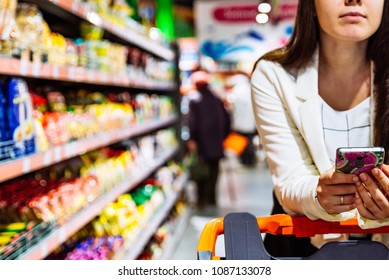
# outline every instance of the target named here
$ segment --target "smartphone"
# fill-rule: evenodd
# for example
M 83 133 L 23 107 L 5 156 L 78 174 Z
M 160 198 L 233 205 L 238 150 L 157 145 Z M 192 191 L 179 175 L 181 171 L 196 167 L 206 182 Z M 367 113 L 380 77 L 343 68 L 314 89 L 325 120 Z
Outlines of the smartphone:
M 372 169 L 376 168 L 376 167 L 381 169 L 384 160 L 385 154 L 384 148 L 380 147 L 341 147 L 336 150 L 336 162 L 335 167 L 337 172 L 352 174 L 358 175 L 362 173 L 370 173 Z

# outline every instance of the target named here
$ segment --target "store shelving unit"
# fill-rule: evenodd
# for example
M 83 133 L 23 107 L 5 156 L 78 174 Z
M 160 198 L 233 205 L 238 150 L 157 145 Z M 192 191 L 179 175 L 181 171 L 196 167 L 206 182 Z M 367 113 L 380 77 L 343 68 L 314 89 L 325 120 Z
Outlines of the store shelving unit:
M 159 57 L 166 60 L 173 60 L 175 57 L 175 52 L 168 47 L 162 45 L 157 41 L 151 39 L 144 34 L 140 34 L 136 31 L 129 32 L 129 30 L 120 26 L 115 25 L 105 20 L 94 11 L 82 4 L 74 0 L 31 0 L 28 2 L 33 2 L 39 5 L 41 8 L 46 10 L 55 15 L 62 17 L 68 14 L 76 16 L 85 21 L 102 28 L 106 31 L 125 41 L 130 44 L 134 45 Z
M 180 197 L 183 190 L 188 180 L 187 174 L 184 174 L 177 178 L 173 188 L 176 190 L 173 194 L 169 194 L 166 198 L 164 202 L 152 217 L 149 222 L 148 220 L 142 227 L 140 227 L 137 231 L 134 238 L 129 242 L 125 244 L 123 249 L 121 252 L 117 253 L 114 259 L 124 259 L 131 260 L 136 259 L 138 255 L 142 252 L 144 248 L 155 233 L 161 224 L 170 212 L 172 208 Z
M 18 76 L 28 78 L 35 78 L 77 83 L 83 83 L 97 85 L 128 87 L 133 87 L 147 89 L 156 89 L 166 91 L 174 89 L 174 84 L 169 82 L 161 81 L 155 81 L 143 82 L 125 75 L 111 74 L 87 69 L 80 67 L 54 65 L 11 58 L 4 58 L 0 57 L 0 74 Z
M 8 161 L 0 162 L 0 182 L 2 182 L 39 169 L 85 153 L 123 140 L 153 131 L 159 128 L 165 127 L 174 123 L 178 117 L 174 116 L 171 116 L 163 119 L 151 121 L 140 125 L 140 124 L 107 132 L 102 132 L 94 136 L 83 139 L 55 147 L 47 151 L 38 153 L 17 159 Z
M 178 126 L 180 117 L 176 114 L 166 117 L 106 132 L 101 132 L 92 136 L 55 147 L 47 151 L 34 154 L 21 158 L 0 162 L 0 183 L 66 160 L 93 150 L 107 146 L 134 137 L 151 133 L 166 127 Z M 80 67 L 52 65 L 35 61 L 28 61 L 12 58 L 0 57 L 0 76 L 18 76 L 37 81 L 48 80 L 63 82 L 76 85 L 82 84 L 104 86 L 116 88 L 141 89 L 147 91 L 164 92 L 173 96 L 173 100 L 177 101 L 179 96 L 177 81 L 140 81 L 130 76 L 111 74 L 90 70 Z M 29 248 L 17 258 L 27 260 L 44 259 L 70 237 L 96 217 L 107 204 L 117 199 L 120 195 L 133 189 L 170 159 L 179 153 L 180 146 L 161 152 L 156 161 L 142 167 L 135 177 L 130 178 L 101 195 L 81 210 L 52 230 L 37 243 Z M 163 60 L 172 61 L 177 57 L 174 50 L 151 39 L 145 35 L 113 24 L 103 19 L 95 12 L 75 0 L 25 0 L 37 4 L 40 9 L 52 16 L 66 20 L 70 17 L 77 18 L 78 21 L 86 21 L 102 28 L 121 43 L 126 42 L 131 46 L 139 48 Z M 139 230 L 136 242 L 126 247 L 121 257 L 128 259 L 135 259 L 162 222 L 170 212 L 181 195 L 187 180 L 187 175 L 183 174 L 175 183 L 175 192 L 169 194 L 164 203 L 155 214 L 150 221 L 145 222 L 143 227 Z M 179 109 L 179 103 L 175 107 Z
M 51 233 L 44 238 L 39 243 L 32 247 L 19 257 L 18 259 L 31 260 L 44 258 L 59 246 L 101 212 L 101 211 L 108 203 L 113 201 L 122 194 L 130 190 L 138 185 L 148 177 L 152 173 L 174 155 L 177 149 L 173 149 L 164 152 L 164 153 L 156 162 L 139 172 L 135 177 L 128 180 L 115 187 L 111 190 L 103 194 L 98 198 L 82 210 L 77 213 L 62 225 L 53 230 Z

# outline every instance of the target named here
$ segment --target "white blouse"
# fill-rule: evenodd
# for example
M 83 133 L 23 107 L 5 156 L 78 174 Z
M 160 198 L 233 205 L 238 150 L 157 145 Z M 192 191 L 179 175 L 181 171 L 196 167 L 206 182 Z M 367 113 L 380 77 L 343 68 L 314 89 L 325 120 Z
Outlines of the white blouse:
M 332 164 L 335 164 L 336 150 L 339 147 L 364 147 L 371 146 L 370 132 L 371 128 L 370 119 L 370 96 L 353 108 L 345 111 L 339 111 L 335 110 L 330 106 L 320 97 L 321 105 L 320 109 L 321 111 L 323 135 L 327 151 Z

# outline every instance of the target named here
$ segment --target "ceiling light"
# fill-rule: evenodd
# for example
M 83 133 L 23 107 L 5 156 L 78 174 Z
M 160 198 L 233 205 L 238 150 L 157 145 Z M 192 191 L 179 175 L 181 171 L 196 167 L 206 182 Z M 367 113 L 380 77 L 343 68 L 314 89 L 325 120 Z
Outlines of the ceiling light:
M 269 20 L 269 16 L 266 14 L 258 14 L 256 17 L 256 21 L 260 24 L 264 24 L 268 22 Z
M 268 3 L 262 3 L 258 5 L 258 11 L 261 13 L 269 13 L 271 10 L 271 5 Z

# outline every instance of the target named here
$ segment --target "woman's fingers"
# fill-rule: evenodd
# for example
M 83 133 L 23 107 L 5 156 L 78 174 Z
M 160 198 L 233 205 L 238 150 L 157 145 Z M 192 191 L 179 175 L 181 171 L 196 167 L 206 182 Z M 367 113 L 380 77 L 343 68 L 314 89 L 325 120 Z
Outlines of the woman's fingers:
M 385 173 L 388 172 L 389 174 L 389 168 L 386 164 L 384 167 L 383 165 L 383 170 L 376 168 L 372 170 L 372 174 L 375 178 L 378 183 L 381 187 L 382 191 L 383 191 L 384 195 L 389 196 L 389 179 L 387 174 Z
M 333 214 L 337 214 L 343 212 L 350 211 L 356 207 L 354 203 L 355 197 L 356 188 L 354 183 L 359 180 L 357 175 L 350 174 L 346 174 L 334 172 L 334 170 L 329 170 L 320 176 L 318 185 L 317 190 L 317 198 L 320 204 L 328 213 Z
M 333 214 L 337 214 L 343 212 L 349 211 L 355 208 L 356 208 L 355 201 L 355 190 L 354 192 L 350 194 L 338 195 L 331 195 L 323 197 L 322 201 L 322 204 L 326 205 L 326 209 L 328 213 Z
M 371 177 L 364 173 L 359 176 L 362 182 L 357 182 L 356 185 L 359 195 L 362 201 L 364 207 L 377 219 L 382 219 L 388 217 L 389 211 L 389 203 L 386 197 L 385 198 L 385 193 L 381 191 L 375 180 L 374 181 Z
M 389 165 L 383 164 L 382 166 L 382 170 L 386 176 L 389 176 Z
M 366 208 L 359 194 L 357 192 L 355 196 L 355 201 L 356 207 L 361 216 L 362 216 L 369 219 L 374 220 L 376 219 L 374 215 Z

